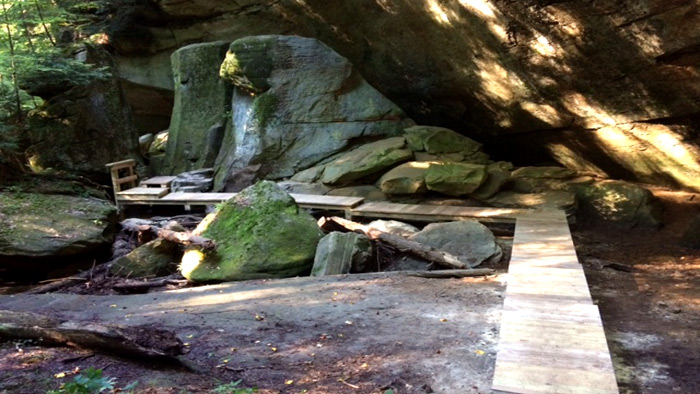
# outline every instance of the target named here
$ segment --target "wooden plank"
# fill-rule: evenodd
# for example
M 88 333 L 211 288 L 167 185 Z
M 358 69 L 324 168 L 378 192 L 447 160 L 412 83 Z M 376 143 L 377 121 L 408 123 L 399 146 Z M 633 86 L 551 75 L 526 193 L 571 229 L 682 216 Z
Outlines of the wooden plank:
M 173 176 L 158 176 L 151 178 L 147 179 L 140 182 L 140 186 L 145 187 L 162 187 L 169 188 L 173 181 L 177 177 Z
M 330 209 L 338 209 L 342 210 L 352 208 L 357 206 L 363 202 L 365 198 L 359 197 L 333 196 L 302 194 L 291 194 L 291 195 L 299 205 L 307 208 Z
M 150 204 L 154 201 L 158 201 L 160 197 L 164 196 L 168 193 L 168 189 L 164 188 L 155 188 L 137 187 L 115 193 L 115 195 L 117 200 L 123 203 L 138 203 L 139 200 L 148 201 Z
M 117 185 L 133 182 L 137 180 L 138 180 L 138 175 L 132 175 L 121 178 L 116 179 L 112 182 Z
M 518 217 L 513 242 L 513 247 L 501 324 L 500 336 L 492 389 L 499 393 L 592 393 L 607 394 L 618 393 L 613 367 L 597 305 L 593 304 L 583 270 L 578 260 L 566 217 L 563 212 L 548 210 L 528 213 Z
M 496 223 L 505 223 L 510 224 L 515 223 L 515 218 L 528 211 L 521 209 L 497 208 L 488 208 L 457 206 L 429 205 L 425 204 L 407 204 L 380 202 L 369 202 L 351 210 L 351 216 L 384 218 L 423 221 L 433 221 L 458 220 L 468 218 L 473 218 L 483 222 Z
M 135 166 L 136 162 L 134 159 L 128 159 L 120 161 L 109 163 L 105 165 L 107 168 L 112 169 L 124 168 L 128 167 Z

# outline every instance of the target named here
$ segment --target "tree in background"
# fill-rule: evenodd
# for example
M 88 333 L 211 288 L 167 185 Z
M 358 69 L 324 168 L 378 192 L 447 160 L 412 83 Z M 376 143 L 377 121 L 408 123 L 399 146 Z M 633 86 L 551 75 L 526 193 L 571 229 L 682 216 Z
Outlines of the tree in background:
M 25 119 L 27 113 L 47 99 L 63 92 L 77 85 L 82 85 L 108 76 L 107 69 L 95 67 L 84 62 L 85 46 L 99 40 L 99 36 L 91 37 L 86 28 L 94 16 L 100 13 L 102 2 L 96 1 L 62 0 L 0 0 L 0 162 L 7 159 L 12 151 L 18 150 L 18 140 L 26 126 Z

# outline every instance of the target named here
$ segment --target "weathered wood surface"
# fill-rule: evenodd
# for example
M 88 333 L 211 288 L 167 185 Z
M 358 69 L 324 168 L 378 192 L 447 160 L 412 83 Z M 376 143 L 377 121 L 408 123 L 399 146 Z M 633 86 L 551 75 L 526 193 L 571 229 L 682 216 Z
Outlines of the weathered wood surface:
M 488 208 L 419 204 L 405 204 L 381 202 L 368 202 L 351 210 L 350 214 L 354 217 L 370 217 L 392 219 L 426 221 L 458 220 L 468 218 L 473 218 L 482 222 L 491 223 L 506 223 L 510 224 L 515 223 L 516 217 L 525 214 L 529 210 L 521 209 L 497 208 Z
M 181 192 L 167 193 L 167 188 L 164 193 L 154 191 L 157 190 L 164 190 L 160 188 L 151 188 L 141 187 L 117 193 L 117 198 L 122 205 L 129 204 L 170 205 L 183 205 L 187 206 L 198 205 L 211 205 L 220 203 L 235 197 L 238 193 L 201 193 Z M 328 196 L 318 195 L 296 194 L 291 194 L 299 206 L 306 208 L 337 210 L 344 210 L 352 208 L 362 203 L 364 199 L 360 197 Z
M 116 199 L 123 205 L 132 201 L 138 201 L 151 202 L 157 200 L 165 195 L 170 191 L 166 188 L 142 187 L 136 187 L 121 191 L 116 193 Z
M 578 261 L 565 214 L 560 211 L 542 211 L 519 216 L 516 226 L 500 332 L 499 345 L 492 388 L 495 393 L 596 393 L 600 394 L 619 393 L 610 355 L 597 306 L 593 304 L 582 268 Z
M 145 187 L 156 187 L 169 188 L 176 177 L 174 176 L 157 176 L 152 178 L 147 179 L 140 182 L 140 186 Z

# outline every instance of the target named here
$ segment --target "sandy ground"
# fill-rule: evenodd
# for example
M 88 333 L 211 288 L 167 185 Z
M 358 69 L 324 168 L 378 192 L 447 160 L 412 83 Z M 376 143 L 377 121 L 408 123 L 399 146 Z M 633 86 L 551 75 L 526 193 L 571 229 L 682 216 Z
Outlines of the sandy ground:
M 0 297 L 0 309 L 41 313 L 72 320 L 128 325 L 150 325 L 172 330 L 188 345 L 190 352 L 181 358 L 202 372 L 198 374 L 162 369 L 98 355 L 76 360 L 63 349 L 41 349 L 29 344 L 5 344 L 0 351 L 0 388 L 13 393 L 38 393 L 70 378 L 56 379 L 53 374 L 91 366 L 105 369 L 103 373 L 124 383 L 139 380 L 139 392 L 206 392 L 220 384 L 242 379 L 240 387 L 258 387 L 260 392 L 309 393 L 383 393 L 390 389 L 398 393 L 488 393 L 492 379 L 504 285 L 499 277 L 456 279 L 429 279 L 383 274 L 370 274 L 327 278 L 301 278 L 271 281 L 253 281 L 130 296 L 93 296 L 62 294 Z

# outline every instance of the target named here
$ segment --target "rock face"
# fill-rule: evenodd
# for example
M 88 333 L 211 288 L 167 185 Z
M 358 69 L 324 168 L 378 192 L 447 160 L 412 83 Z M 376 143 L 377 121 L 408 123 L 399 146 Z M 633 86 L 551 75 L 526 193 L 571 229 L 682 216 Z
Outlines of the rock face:
M 279 188 L 274 182 L 263 181 L 244 190 L 232 199 L 226 202 L 214 213 L 209 215 L 194 232 L 217 242 L 216 250 L 204 252 L 196 249 L 187 250 L 181 262 L 181 272 L 187 279 L 198 282 L 213 282 L 267 278 L 282 278 L 308 273 L 311 269 L 316 248 L 322 234 L 313 217 L 298 207 L 292 197 Z
M 161 171 L 166 174 L 175 174 L 207 167 L 212 167 L 223 138 L 224 126 L 227 122 L 226 114 L 230 109 L 233 87 L 218 77 L 218 71 L 228 48 L 229 42 L 214 42 L 186 46 L 175 51 L 171 56 L 175 85 L 175 98 L 165 159 Z
M 372 255 L 372 244 L 368 237 L 360 234 L 349 233 L 332 232 L 321 239 L 318 245 L 311 274 L 313 276 L 318 276 L 347 274 L 353 272 L 364 272 Z
M 57 260 L 75 259 L 109 251 L 116 220 L 116 210 L 109 202 L 95 199 L 62 195 L 51 195 L 27 193 L 0 193 L 0 259 L 5 267 L 11 266 L 22 269 L 25 262 L 44 261 L 52 266 L 42 268 L 49 270 L 57 268 Z
M 400 109 L 369 85 L 355 70 L 350 62 L 317 40 L 292 36 L 255 36 L 240 39 L 232 42 L 220 70 L 220 76 L 236 88 L 233 94 L 231 116 L 232 132 L 225 137 L 216 163 L 218 172 L 216 180 L 217 189 L 232 172 L 251 165 L 260 164 L 259 176 L 273 179 L 290 176 L 298 171 L 309 167 L 346 147 L 354 138 L 398 135 L 410 123 Z
M 143 57 L 144 70 L 159 69 L 152 66 L 153 60 L 168 60 L 164 54 L 186 43 L 235 39 L 253 34 L 296 34 L 319 39 L 354 63 L 365 78 L 418 122 L 449 127 L 469 135 L 506 135 L 493 144 L 500 147 L 513 146 L 535 162 L 546 160 L 543 153 L 512 142 L 510 134 L 530 131 L 565 130 L 534 134 L 547 136 L 559 162 L 568 166 L 570 160 L 589 165 L 591 151 L 600 151 L 593 164 L 613 177 L 620 170 L 616 151 L 625 140 L 658 147 L 671 165 L 653 167 L 653 174 L 633 168 L 640 160 L 625 158 L 626 179 L 637 180 L 642 176 L 668 183 L 665 175 L 684 174 L 690 169 L 683 159 L 672 154 L 676 149 L 654 144 L 654 138 L 637 142 L 635 135 L 645 124 L 634 122 L 667 119 L 656 123 L 673 129 L 670 135 L 683 150 L 696 150 L 699 142 L 674 129 L 687 117 L 700 114 L 700 66 L 697 61 L 699 18 L 694 0 L 666 0 L 535 1 L 472 1 L 454 0 L 417 2 L 410 0 L 379 1 L 362 4 L 308 0 L 303 2 L 255 0 L 241 2 L 156 0 L 148 17 L 132 17 L 135 23 L 122 27 L 114 17 L 110 44 L 120 53 Z M 633 151 L 641 161 L 654 163 L 659 157 L 656 151 L 638 146 Z M 618 131 L 625 139 L 607 138 L 605 128 L 636 124 L 634 131 L 624 127 Z M 697 189 L 697 176 L 673 180 L 684 187 Z M 132 56 L 121 63 L 126 68 L 138 62 Z M 131 38 L 135 29 L 143 30 L 137 43 Z M 571 157 L 562 145 L 584 156 Z M 697 120 L 689 135 L 697 135 Z M 363 21 L 362 29 L 357 28 L 357 20 Z M 521 140 L 532 141 L 532 133 Z
M 430 224 L 421 231 L 411 236 L 409 239 L 425 244 L 452 254 L 461 261 L 468 264 L 472 267 L 478 266 L 486 261 L 495 261 L 501 258 L 502 252 L 499 246 L 496 244 L 495 237 L 491 231 L 483 225 L 474 220 Z
M 33 112 L 29 118 L 31 146 L 27 152 L 32 168 L 43 169 L 51 168 L 82 173 L 93 179 L 109 180 L 104 164 L 131 158 L 139 159 L 140 155 L 138 136 L 129 104 L 125 100 L 121 87 L 114 78 L 75 87 L 47 101 L 39 110 Z M 111 62 L 105 53 L 93 49 L 88 51 L 95 64 L 108 66 Z

